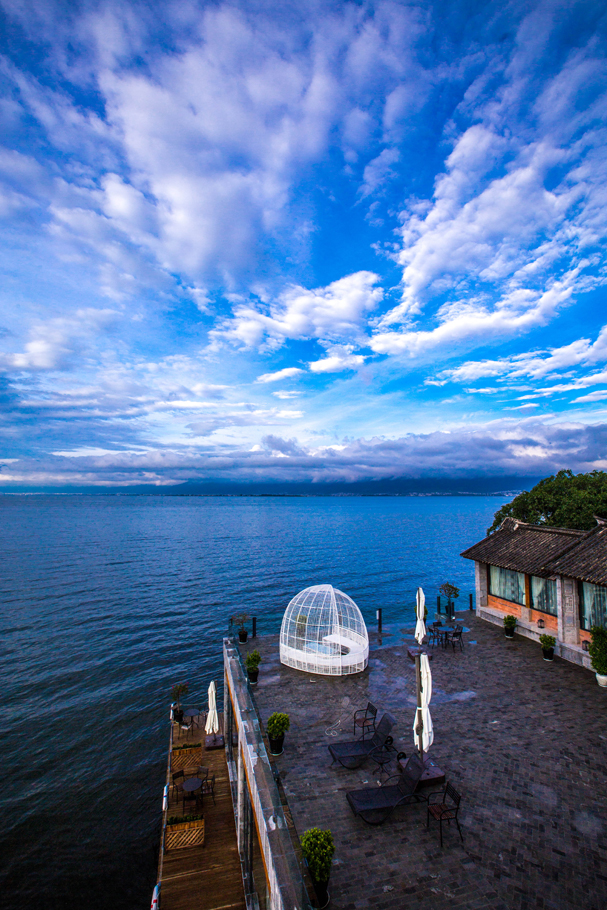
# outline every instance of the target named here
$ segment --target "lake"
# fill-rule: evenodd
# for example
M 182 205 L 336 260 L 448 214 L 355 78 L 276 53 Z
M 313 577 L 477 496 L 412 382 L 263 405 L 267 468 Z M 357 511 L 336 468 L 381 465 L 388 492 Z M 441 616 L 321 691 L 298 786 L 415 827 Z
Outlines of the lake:
M 1 665 L 0 754 L 4 783 L 1 797 L 0 868 L 4 878 L 3 896 L 10 908 L 58 910 L 142 910 L 149 907 L 155 879 L 162 793 L 166 764 L 170 688 L 178 680 L 190 684 L 187 706 L 204 705 L 209 681 L 222 679 L 222 640 L 231 614 L 242 611 L 257 616 L 259 633 L 278 633 L 283 612 L 292 596 L 311 584 L 330 583 L 352 596 L 372 629 L 377 608 L 382 606 L 384 624 L 413 621 L 416 586 L 423 586 L 429 606 L 436 602 L 437 587 L 447 580 L 461 588 L 460 604 L 465 607 L 474 585 L 473 565 L 458 554 L 483 536 L 496 511 L 509 497 L 182 497 L 160 496 L 0 496 L 0 541 L 2 548 L 0 595 Z

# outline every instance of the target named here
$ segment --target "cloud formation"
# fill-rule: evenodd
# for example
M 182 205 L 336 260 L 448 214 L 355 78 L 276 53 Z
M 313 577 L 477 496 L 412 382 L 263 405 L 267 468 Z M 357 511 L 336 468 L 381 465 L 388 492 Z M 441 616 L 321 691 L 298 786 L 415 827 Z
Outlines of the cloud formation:
M 473 18 L 458 0 L 405 5 L 389 0 L 297 4 L 226 2 L 103 0 L 93 4 L 3 2 L 9 38 L 0 49 L 3 94 L 0 100 L 0 439 L 4 484 L 70 483 L 69 478 L 89 477 L 91 483 L 175 482 L 190 476 L 340 479 L 473 470 L 519 473 L 601 463 L 599 429 L 606 420 L 607 136 L 606 15 L 600 4 L 536 2 L 488 3 Z

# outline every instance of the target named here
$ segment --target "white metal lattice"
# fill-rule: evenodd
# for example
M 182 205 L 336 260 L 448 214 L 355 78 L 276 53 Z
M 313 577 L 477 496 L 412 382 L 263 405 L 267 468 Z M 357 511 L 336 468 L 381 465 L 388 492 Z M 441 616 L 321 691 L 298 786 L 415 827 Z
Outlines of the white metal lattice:
M 369 649 L 367 629 L 359 608 L 349 596 L 329 584 L 308 587 L 293 598 L 286 609 L 282 622 L 280 638 L 280 657 L 281 663 L 303 671 L 325 675 L 344 675 L 360 672 L 367 666 Z

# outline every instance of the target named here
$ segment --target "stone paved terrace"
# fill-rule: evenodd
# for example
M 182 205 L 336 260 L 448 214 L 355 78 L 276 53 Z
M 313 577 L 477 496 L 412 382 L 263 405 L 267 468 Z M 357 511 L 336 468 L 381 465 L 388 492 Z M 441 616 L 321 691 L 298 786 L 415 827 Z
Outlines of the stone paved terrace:
M 377 783 L 371 762 L 352 772 L 331 765 L 327 744 L 352 737 L 352 711 L 371 701 L 396 716 L 395 746 L 411 754 L 415 669 L 405 654 L 414 630 L 393 626 L 381 641 L 372 633 L 369 668 L 360 675 L 335 679 L 309 675 L 279 665 L 277 636 L 263 636 L 240 646 L 246 651 L 257 647 L 263 656 L 255 697 L 263 721 L 275 710 L 289 712 L 292 724 L 277 764 L 299 834 L 311 826 L 330 827 L 337 843 L 330 885 L 333 910 L 427 908 L 431 910 L 528 910 L 606 910 L 607 901 L 607 691 L 598 687 L 591 672 L 556 658 L 553 663 L 543 662 L 539 646 L 525 639 L 506 640 L 502 631 L 466 612 L 459 615 L 466 628 L 463 653 L 434 649 L 432 714 L 436 739 L 431 754 L 463 796 L 460 817 L 465 840 L 463 847 L 454 826 L 444 828 L 444 849 L 440 849 L 437 822 L 427 829 L 425 803 L 399 808 L 383 826 L 371 827 L 353 816 L 344 796 L 347 790 Z

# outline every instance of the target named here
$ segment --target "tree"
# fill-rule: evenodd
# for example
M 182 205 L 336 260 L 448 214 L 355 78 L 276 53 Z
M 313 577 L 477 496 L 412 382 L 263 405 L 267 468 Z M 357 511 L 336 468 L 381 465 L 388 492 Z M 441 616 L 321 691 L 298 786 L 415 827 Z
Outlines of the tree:
M 582 530 L 591 530 L 596 524 L 594 516 L 607 518 L 607 472 L 599 471 L 574 475 L 571 470 L 561 470 L 557 474 L 542 480 L 529 491 L 521 493 L 495 513 L 493 525 L 487 531 L 488 535 L 496 530 L 507 516 L 531 524 Z

